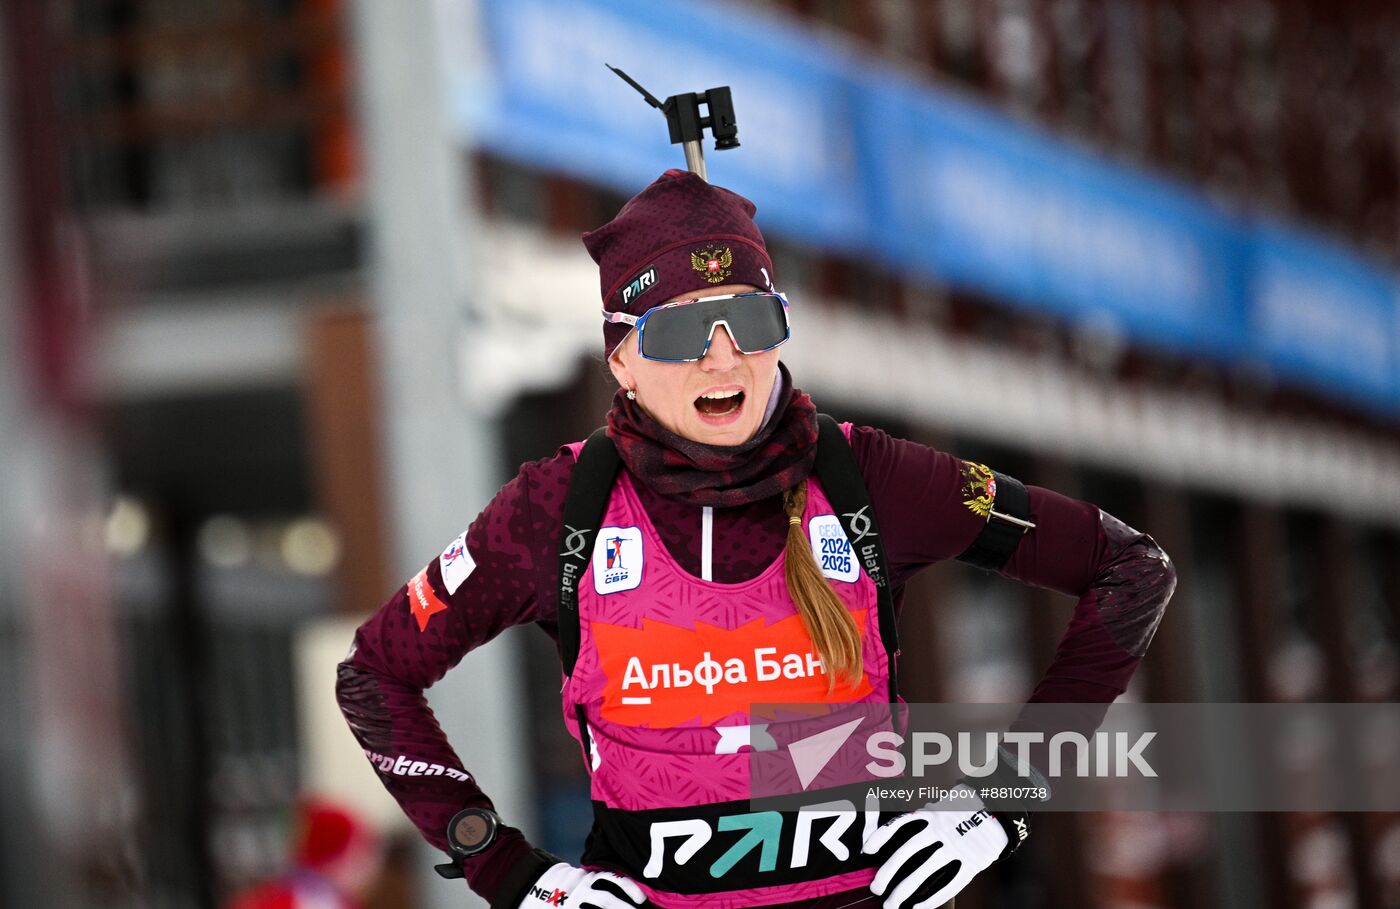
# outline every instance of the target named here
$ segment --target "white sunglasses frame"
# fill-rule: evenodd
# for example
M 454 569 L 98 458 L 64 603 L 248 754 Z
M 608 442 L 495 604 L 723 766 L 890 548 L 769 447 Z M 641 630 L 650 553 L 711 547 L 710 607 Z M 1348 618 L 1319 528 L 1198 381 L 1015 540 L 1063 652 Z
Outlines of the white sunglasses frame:
M 723 324 L 732 341 L 735 334 L 726 319 L 717 319 L 711 325 L 704 349 L 698 357 L 681 359 L 671 359 L 649 356 L 642 351 L 642 341 L 646 320 L 654 313 L 666 309 L 708 301 L 717 301 L 745 297 L 776 297 L 782 304 L 786 332 L 782 340 L 761 350 L 747 351 L 739 349 L 736 339 L 735 348 L 741 353 L 747 355 L 759 354 L 775 349 L 791 339 L 791 328 L 789 310 L 790 306 L 785 294 L 777 291 L 751 291 L 745 292 L 684 299 L 661 304 L 649 309 L 638 317 L 624 312 L 601 310 L 605 321 L 611 324 L 625 324 L 631 326 L 637 335 L 638 355 L 655 362 L 678 363 L 699 361 L 707 354 L 712 341 L 715 328 Z

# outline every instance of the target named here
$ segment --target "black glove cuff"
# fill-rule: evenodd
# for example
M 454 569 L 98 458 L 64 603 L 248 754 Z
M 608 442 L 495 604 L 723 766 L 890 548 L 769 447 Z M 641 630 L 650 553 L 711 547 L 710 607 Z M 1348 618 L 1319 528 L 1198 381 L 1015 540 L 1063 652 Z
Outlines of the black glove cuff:
M 1008 842 L 1006 846 L 998 856 L 997 861 L 1004 860 L 1015 852 L 1029 835 L 1029 813 L 1022 811 L 1000 810 L 992 812 L 992 816 L 1000 825 L 1006 834 Z
M 975 779 L 962 778 L 961 782 L 965 783 L 982 797 L 984 805 L 992 812 L 1002 811 L 1011 814 L 1023 814 L 1029 809 L 1048 802 L 1052 794 L 1049 782 L 1043 774 L 1032 765 L 1025 766 L 1025 776 L 1019 774 L 1017 759 L 1004 747 L 998 748 L 996 766 L 989 775 Z
M 539 848 L 535 848 L 520 859 L 503 877 L 494 899 L 490 903 L 491 909 L 517 909 L 529 888 L 551 867 L 563 860 Z
M 998 857 L 998 861 L 1006 858 L 1015 852 L 1029 835 L 1029 813 L 1022 806 L 1024 799 L 998 799 L 989 794 L 998 790 L 1039 789 L 1044 793 L 1044 798 L 1036 801 L 1048 801 L 1050 790 L 1048 780 L 1032 766 L 1026 768 L 1027 776 L 1023 777 L 1016 772 L 1017 760 L 1002 746 L 998 751 L 997 766 L 990 775 L 977 781 L 962 779 L 975 791 L 989 793 L 983 802 L 987 809 L 1002 827 L 1009 842 Z

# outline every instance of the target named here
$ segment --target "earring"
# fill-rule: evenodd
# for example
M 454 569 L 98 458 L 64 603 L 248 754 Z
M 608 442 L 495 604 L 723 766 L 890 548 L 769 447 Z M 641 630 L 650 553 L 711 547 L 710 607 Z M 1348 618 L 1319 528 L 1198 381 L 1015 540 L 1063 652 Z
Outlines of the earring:
M 636 401 L 636 394 L 634 390 L 628 389 L 626 392 L 626 396 L 629 400 Z

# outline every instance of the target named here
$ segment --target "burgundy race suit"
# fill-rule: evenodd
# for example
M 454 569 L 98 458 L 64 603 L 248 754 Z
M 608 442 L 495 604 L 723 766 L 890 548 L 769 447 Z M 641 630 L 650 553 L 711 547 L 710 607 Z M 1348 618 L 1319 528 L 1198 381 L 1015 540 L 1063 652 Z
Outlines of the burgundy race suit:
M 533 621 L 557 640 L 557 572 L 564 500 L 573 465 L 573 454 L 563 450 L 555 456 L 523 465 L 516 477 L 502 488 L 465 532 L 465 558 L 452 547 L 402 587 L 358 629 L 352 654 L 340 665 L 337 692 L 341 709 L 384 784 L 431 844 L 446 850 L 445 826 L 464 807 L 493 807 L 446 740 L 422 693 L 470 651 L 511 626 Z M 1001 575 L 1079 598 L 1054 658 L 1029 697 L 1035 703 L 1107 704 L 1122 694 L 1148 646 L 1176 584 L 1175 567 L 1150 536 L 1132 529 L 1093 504 L 1027 485 L 1034 530 L 1025 536 L 1000 571 Z M 987 521 L 973 504 L 987 468 L 873 428 L 856 426 L 849 437 L 881 529 L 897 611 L 905 583 L 922 568 L 965 552 Z M 779 496 L 712 512 L 712 579 L 726 584 L 747 581 L 766 571 L 783 550 L 788 525 Z M 632 488 L 666 549 L 683 570 L 701 576 L 702 508 L 660 496 L 632 477 Z M 473 890 L 493 899 L 507 871 L 533 851 L 519 831 L 507 824 L 489 849 L 462 862 Z M 838 895 L 791 905 L 848 905 L 852 895 Z

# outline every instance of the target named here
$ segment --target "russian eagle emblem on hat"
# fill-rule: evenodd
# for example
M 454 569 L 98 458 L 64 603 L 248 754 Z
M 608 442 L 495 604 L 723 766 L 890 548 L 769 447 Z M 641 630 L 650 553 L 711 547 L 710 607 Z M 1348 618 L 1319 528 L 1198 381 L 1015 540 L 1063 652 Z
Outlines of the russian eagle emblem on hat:
M 726 247 L 721 251 L 717 246 L 705 249 L 691 251 L 691 263 L 693 270 L 703 275 L 710 284 L 719 284 L 732 273 L 730 269 L 733 263 L 733 254 L 730 247 Z

